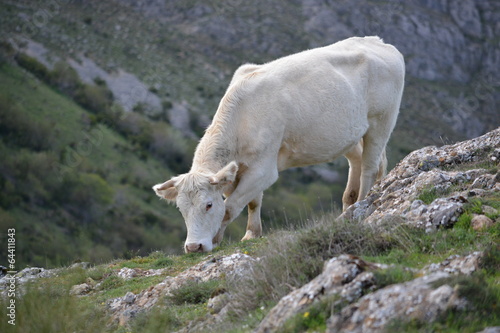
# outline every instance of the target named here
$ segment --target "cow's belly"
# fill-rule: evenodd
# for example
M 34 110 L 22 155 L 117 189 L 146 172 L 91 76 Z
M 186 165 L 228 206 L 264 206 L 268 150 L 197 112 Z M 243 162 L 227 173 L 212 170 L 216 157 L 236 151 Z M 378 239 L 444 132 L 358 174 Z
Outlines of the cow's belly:
M 293 167 L 298 167 L 329 162 L 345 154 L 354 146 L 358 143 L 366 131 L 367 125 L 365 126 L 354 126 L 347 130 L 337 132 L 318 129 L 308 131 L 308 133 L 300 132 L 290 136 L 284 139 L 280 148 L 278 158 L 278 168 L 280 171 Z

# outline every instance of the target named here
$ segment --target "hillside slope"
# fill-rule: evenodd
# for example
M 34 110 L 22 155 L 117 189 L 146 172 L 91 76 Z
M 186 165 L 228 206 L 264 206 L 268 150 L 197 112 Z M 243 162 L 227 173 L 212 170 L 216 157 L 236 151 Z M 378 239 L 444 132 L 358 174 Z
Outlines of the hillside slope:
M 123 256 L 143 249 L 143 254 L 158 248 L 177 250 L 183 231 L 183 221 L 178 217 L 175 208 L 151 198 L 149 185 L 165 175 L 165 167 L 156 159 L 142 153 L 119 133 L 102 122 L 95 121 L 95 114 L 89 112 L 19 68 L 4 63 L 0 65 L 0 134 L 1 163 L 0 226 L 3 230 L 15 227 L 18 237 L 17 259 L 19 265 L 61 265 L 76 260 L 106 261 L 117 256 Z M 7 247 L 1 247 L 0 254 L 5 259 Z
M 449 143 L 479 135 L 498 126 L 500 47 L 496 32 L 500 9 L 497 1 L 441 1 L 437 3 L 425 0 L 400 1 L 322 1 L 310 0 L 245 2 L 237 0 L 225 1 L 59 1 L 0 1 L 0 45 L 2 61 L 13 67 L 22 67 L 38 78 L 11 80 L 13 68 L 1 72 L 8 111 L 13 101 L 28 101 L 11 111 L 20 114 L 22 126 L 9 123 L 1 139 L 9 161 L 0 171 L 0 187 L 4 195 L 1 203 L 4 226 L 18 224 L 22 227 L 22 244 L 30 249 L 19 258 L 26 264 L 70 262 L 149 252 L 155 248 L 179 253 L 185 232 L 180 214 L 172 207 L 160 204 L 148 190 L 151 185 L 188 170 L 194 148 L 215 111 L 234 70 L 243 62 L 261 63 L 305 49 L 328 44 L 353 35 L 378 35 L 402 50 L 407 64 L 407 79 L 400 116 L 388 149 L 391 167 L 411 151 L 424 145 Z M 270 229 L 307 219 L 312 213 L 328 210 L 340 201 L 347 173 L 345 160 L 302 170 L 288 170 L 265 195 L 263 210 L 264 227 Z M 99 154 L 96 148 L 67 174 L 70 184 L 91 184 L 78 186 L 48 185 L 58 179 L 66 158 L 70 159 L 82 139 L 102 128 L 107 128 L 115 148 L 108 147 Z M 71 119 L 81 113 L 83 120 L 68 122 L 59 135 L 51 135 L 50 129 L 65 119 L 66 109 Z M 228 229 L 228 239 L 240 239 L 244 226 L 243 217 Z M 32 175 L 33 156 L 49 162 L 43 175 Z M 32 237 L 27 231 L 27 226 L 44 229 Z M 32 131 L 32 137 L 22 137 L 26 127 Z M 34 181 L 35 191 L 30 194 L 30 180 Z M 92 199 L 92 191 L 105 193 Z M 28 170 L 16 175 L 12 170 Z M 31 89 L 32 85 L 49 88 Z M 51 121 L 40 120 L 46 115 Z
M 178 256 L 157 252 L 127 260 L 116 260 L 104 265 L 81 263 L 58 269 L 28 268 L 15 275 L 19 290 L 16 328 L 20 331 L 77 331 L 85 328 L 85 332 L 202 332 L 207 330 L 221 332 L 297 332 L 310 331 L 343 332 L 488 332 L 500 328 L 500 191 L 500 128 L 478 138 L 441 148 L 427 147 L 414 152 L 400 162 L 366 199 L 339 217 L 329 213 L 293 230 L 275 232 L 264 238 L 218 247 L 210 254 L 194 253 Z M 8 301 L 9 275 L 0 278 L 0 303 L 4 309 Z M 8 332 L 10 327 L 2 320 L 0 328 Z M 439 186 L 429 188 L 439 178 Z M 459 204 L 451 209 L 446 203 Z

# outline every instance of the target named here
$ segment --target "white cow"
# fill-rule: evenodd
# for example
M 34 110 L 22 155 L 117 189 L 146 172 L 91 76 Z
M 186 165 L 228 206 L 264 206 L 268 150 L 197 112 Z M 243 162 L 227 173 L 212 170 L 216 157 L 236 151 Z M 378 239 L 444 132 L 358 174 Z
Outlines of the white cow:
M 225 229 L 248 204 L 248 223 L 244 240 L 260 237 L 262 233 L 260 214 L 263 192 L 277 180 L 279 171 L 289 168 L 327 162 L 343 155 L 348 159 L 350 168 L 348 182 L 343 198 L 344 209 L 365 197 L 377 178 L 385 172 L 385 147 L 396 122 L 403 90 L 405 68 L 403 56 L 395 47 L 385 43 L 378 37 L 354 37 L 328 46 L 305 51 L 261 65 L 247 64 L 237 69 L 210 125 L 196 149 L 191 171 L 152 187 L 157 195 L 170 201 L 175 201 L 187 224 L 186 252 L 210 251 L 221 242 Z

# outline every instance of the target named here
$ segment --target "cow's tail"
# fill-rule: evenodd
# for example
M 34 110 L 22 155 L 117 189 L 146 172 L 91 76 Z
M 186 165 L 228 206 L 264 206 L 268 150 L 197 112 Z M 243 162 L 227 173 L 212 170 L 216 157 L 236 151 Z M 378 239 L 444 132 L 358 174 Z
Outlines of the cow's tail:
M 377 175 L 377 181 L 380 180 L 386 175 L 387 171 L 387 164 L 386 149 L 384 149 L 381 154 L 379 169 Z

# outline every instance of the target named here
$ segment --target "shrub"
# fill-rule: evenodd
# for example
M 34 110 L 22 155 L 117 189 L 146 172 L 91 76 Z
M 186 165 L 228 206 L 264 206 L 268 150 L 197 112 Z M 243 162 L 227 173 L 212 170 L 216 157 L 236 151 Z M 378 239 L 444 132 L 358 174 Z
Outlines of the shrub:
M 100 114 L 104 115 L 110 111 L 113 101 L 113 96 L 111 92 L 107 87 L 101 86 L 82 84 L 79 88 L 74 95 L 75 101 L 84 107 L 93 112 L 99 115 Z
M 45 121 L 34 121 L 24 112 L 20 109 L 12 98 L 6 94 L 0 92 L 0 134 L 6 142 L 12 145 L 29 148 L 36 151 L 50 149 L 54 142 L 53 125 Z
M 174 262 L 173 259 L 172 259 L 168 257 L 164 257 L 156 260 L 153 264 L 154 267 L 160 268 L 167 267 L 173 265 Z
M 51 79 L 50 84 L 62 91 L 62 92 L 71 96 L 82 86 L 82 84 L 77 73 L 70 65 L 65 62 L 60 61 L 55 64 L 53 70 L 51 74 Z
M 361 256 L 372 256 L 383 253 L 400 242 L 395 238 L 389 239 L 378 232 L 377 228 L 354 221 L 333 221 L 333 214 L 326 216 L 300 231 L 294 233 L 284 232 L 275 233 L 269 240 L 269 245 L 265 246 L 257 255 L 262 258 L 252 272 L 251 276 L 242 280 L 230 280 L 228 288 L 234 291 L 242 308 L 234 309 L 237 313 L 246 309 L 253 309 L 267 302 L 275 302 L 295 288 L 300 287 L 318 275 L 321 271 L 325 260 L 344 253 Z
M 33 74 L 40 79 L 46 82 L 50 82 L 51 74 L 47 67 L 34 58 L 22 53 L 16 55 L 15 59 L 18 64 Z
M 121 278 L 115 275 L 110 275 L 102 281 L 98 288 L 101 290 L 114 289 L 124 285 L 124 280 Z
M 415 276 L 414 272 L 408 269 L 404 269 L 403 267 L 395 266 L 382 270 L 378 270 L 374 271 L 374 275 L 377 287 L 382 288 L 389 285 L 401 283 L 412 280 Z
M 60 286 L 47 284 L 42 288 L 36 285 L 29 285 L 25 288 L 25 292 L 21 301 L 16 301 L 16 325 L 13 331 L 20 332 L 112 332 L 114 327 L 107 327 L 108 318 L 106 318 L 106 313 L 103 309 L 88 302 L 82 302 L 77 298 L 69 295 L 67 291 L 61 292 Z M 8 319 L 1 318 L 0 323 L 0 331 L 5 332 L 12 331 L 12 325 L 8 324 Z M 8 298 L 2 297 L 0 300 L 0 307 L 7 308 Z
M 193 304 L 203 303 L 207 301 L 216 290 L 220 288 L 220 283 L 217 279 L 204 282 L 189 282 L 185 284 L 176 290 L 172 291 L 172 296 L 168 297 L 170 301 L 177 305 L 181 305 L 186 303 Z

